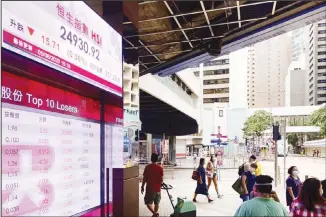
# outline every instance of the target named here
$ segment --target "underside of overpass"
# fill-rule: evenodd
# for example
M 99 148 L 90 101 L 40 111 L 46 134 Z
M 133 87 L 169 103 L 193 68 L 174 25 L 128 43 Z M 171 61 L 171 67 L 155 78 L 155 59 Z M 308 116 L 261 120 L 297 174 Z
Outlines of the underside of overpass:
M 207 1 L 145 1 L 115 2 L 98 0 L 100 1 L 85 1 L 96 11 L 112 26 L 123 35 L 123 53 L 125 62 L 139 65 L 141 76 L 149 73 L 158 75 L 160 70 L 168 68 L 187 59 L 193 53 L 205 46 L 213 44 L 224 47 L 236 41 L 240 41 L 244 37 L 272 26 L 285 20 L 291 19 L 305 12 L 320 7 L 325 7 L 325 1 Z M 140 114 L 144 132 L 158 134 L 167 133 L 171 135 L 181 135 L 197 133 L 197 122 L 180 111 L 148 94 L 140 91 Z M 183 120 L 185 124 L 181 132 L 179 125 Z M 215 55 L 222 50 L 214 46 Z M 123 10 L 123 17 L 120 15 Z M 121 25 L 116 23 L 121 21 Z

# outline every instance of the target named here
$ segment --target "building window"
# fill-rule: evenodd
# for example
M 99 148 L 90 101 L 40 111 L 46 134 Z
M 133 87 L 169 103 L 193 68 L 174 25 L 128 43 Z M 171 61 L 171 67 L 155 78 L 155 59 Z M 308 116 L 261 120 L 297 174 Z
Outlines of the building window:
M 318 41 L 326 41 L 326 37 L 320 37 L 319 36 Z
M 318 34 L 325 34 L 326 32 L 326 30 L 320 30 L 319 29 Z
M 321 51 L 323 52 L 318 52 L 318 55 L 326 55 L 326 51 Z
M 321 97 L 326 97 L 326 94 L 319 94 L 316 96 Z
M 326 62 L 326 58 L 322 58 L 324 59 L 318 59 L 318 62 Z
M 219 110 L 219 117 L 223 117 L 223 110 Z
M 318 76 L 326 76 L 326 73 L 318 73 Z
M 326 87 L 318 87 L 318 90 L 326 90 Z
M 317 83 L 326 83 L 326 80 L 318 80 Z
M 326 26 L 326 23 L 320 23 L 319 22 L 318 27 L 321 27 Z
M 326 46 L 326 44 L 322 44 L 317 46 L 319 47 L 317 48 L 325 48 Z
M 318 66 L 318 69 L 326 69 L 326 66 Z

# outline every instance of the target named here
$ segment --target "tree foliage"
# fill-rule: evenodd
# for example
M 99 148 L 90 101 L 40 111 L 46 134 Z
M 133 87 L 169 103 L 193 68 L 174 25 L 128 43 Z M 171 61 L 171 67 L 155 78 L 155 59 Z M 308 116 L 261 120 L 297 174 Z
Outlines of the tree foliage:
M 294 133 L 295 134 L 291 134 L 287 135 L 287 139 L 289 144 L 290 144 L 294 147 L 298 145 L 299 141 L 299 137 L 298 135 Z
M 310 123 L 315 126 L 319 126 L 321 128 L 320 131 L 320 135 L 325 138 L 326 136 L 326 105 L 313 112 L 309 119 Z
M 253 137 L 261 137 L 264 130 L 265 131 L 270 125 L 272 121 L 272 117 L 271 113 L 267 112 L 263 110 L 259 110 L 249 117 L 248 118 L 244 124 L 243 132 L 246 137 L 252 136 Z

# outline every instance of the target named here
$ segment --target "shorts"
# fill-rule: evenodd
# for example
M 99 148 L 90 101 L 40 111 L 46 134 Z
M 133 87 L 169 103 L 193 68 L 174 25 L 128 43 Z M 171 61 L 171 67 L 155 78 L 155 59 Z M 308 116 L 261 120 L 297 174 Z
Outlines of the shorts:
M 155 203 L 153 204 L 158 205 L 160 203 L 161 197 L 161 192 L 146 192 L 145 194 L 144 201 L 147 206 L 147 204 L 151 204 Z

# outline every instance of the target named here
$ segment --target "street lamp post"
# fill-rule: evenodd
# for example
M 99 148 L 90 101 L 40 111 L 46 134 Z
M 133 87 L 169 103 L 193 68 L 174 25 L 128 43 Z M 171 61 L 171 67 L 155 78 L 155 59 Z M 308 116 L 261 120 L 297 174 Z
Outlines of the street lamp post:
M 285 116 L 284 125 L 284 136 L 283 140 L 284 142 L 284 188 L 286 188 L 286 161 L 287 153 L 286 138 L 286 121 L 287 123 L 286 118 Z
M 274 169 L 274 174 L 275 182 L 274 180 L 275 186 L 276 187 L 278 186 L 277 177 L 278 179 L 277 173 L 278 175 L 278 150 L 277 139 L 278 138 L 273 138 L 275 144 L 274 155 L 275 153 Z M 273 126 L 273 132 L 274 130 L 274 126 L 279 126 L 277 121 Z M 274 134 L 274 132 L 272 133 Z M 274 137 L 274 135 L 272 136 Z

